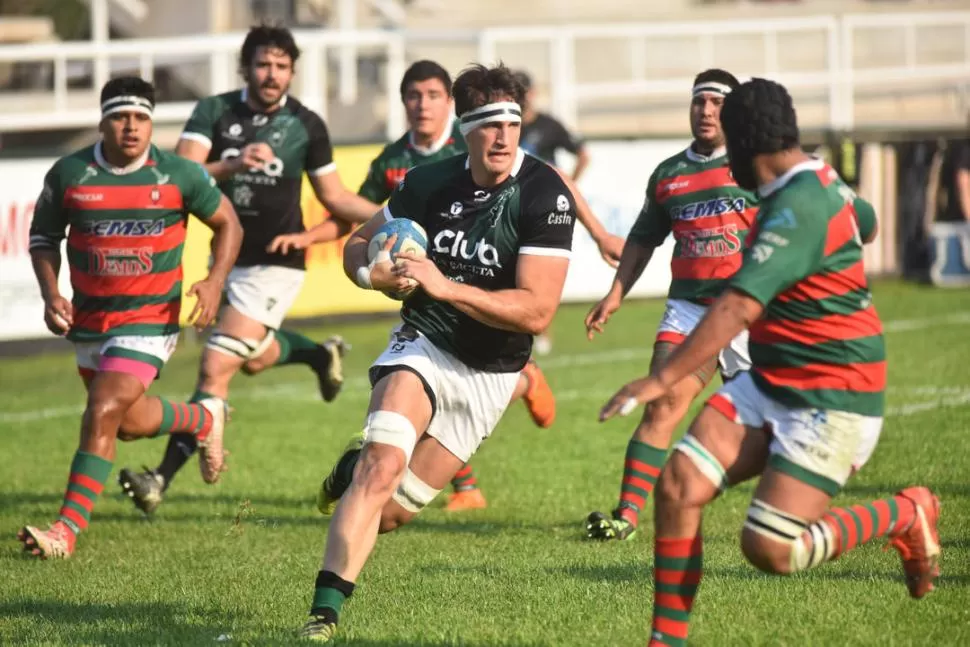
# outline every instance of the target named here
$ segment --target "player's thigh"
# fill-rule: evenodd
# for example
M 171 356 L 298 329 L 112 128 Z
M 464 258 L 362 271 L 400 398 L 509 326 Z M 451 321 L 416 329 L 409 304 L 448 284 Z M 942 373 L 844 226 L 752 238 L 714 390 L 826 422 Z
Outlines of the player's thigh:
M 140 399 L 144 397 L 145 387 L 142 380 L 136 375 L 127 372 L 107 371 L 99 371 L 90 382 L 88 389 L 88 395 L 85 416 L 90 423 L 103 420 L 114 420 L 119 423 L 128 410 Z
M 768 459 L 771 436 L 764 428 L 765 422 L 761 409 L 760 395 L 754 388 L 749 375 L 744 374 L 725 385 L 709 399 L 692 424 L 686 435 L 674 446 L 674 454 L 670 460 L 676 462 L 666 485 L 678 492 L 679 484 L 673 478 L 678 475 L 695 480 L 698 476 L 702 477 L 694 487 L 695 495 L 687 498 L 709 500 L 728 487 L 745 481 L 763 472 Z

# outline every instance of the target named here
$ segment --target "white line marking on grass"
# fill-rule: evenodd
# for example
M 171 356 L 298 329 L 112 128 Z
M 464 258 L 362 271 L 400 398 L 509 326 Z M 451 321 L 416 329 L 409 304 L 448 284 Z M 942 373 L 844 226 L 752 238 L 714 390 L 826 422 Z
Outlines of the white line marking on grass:
M 540 364 L 544 371 L 583 366 L 592 366 L 619 362 L 646 361 L 651 357 L 652 351 L 649 347 L 639 346 L 559 356 L 544 360 Z M 319 397 L 311 382 L 286 382 L 237 390 L 232 399 L 283 399 L 289 401 L 317 401 Z M 884 331 L 888 333 L 905 332 L 936 327 L 970 323 L 970 312 L 958 312 L 938 317 L 889 321 L 884 323 Z M 80 415 L 84 406 L 62 406 L 20 411 L 0 411 L 0 424 L 10 424 L 62 418 Z M 369 385 L 365 378 L 359 377 L 347 381 L 344 388 L 351 392 L 367 390 Z M 913 387 L 919 389 L 927 389 L 926 394 L 940 393 L 937 389 L 956 389 L 956 400 L 965 396 L 960 387 Z M 939 403 L 921 403 L 905 406 L 922 407 L 919 412 L 937 406 L 959 406 L 967 403 L 962 401 L 954 405 L 946 405 L 942 399 Z M 569 392 L 557 395 L 560 400 L 568 401 L 593 395 L 588 391 L 576 391 L 574 397 L 565 397 Z M 183 395 L 162 395 L 178 401 Z M 595 397 L 609 397 L 611 391 Z

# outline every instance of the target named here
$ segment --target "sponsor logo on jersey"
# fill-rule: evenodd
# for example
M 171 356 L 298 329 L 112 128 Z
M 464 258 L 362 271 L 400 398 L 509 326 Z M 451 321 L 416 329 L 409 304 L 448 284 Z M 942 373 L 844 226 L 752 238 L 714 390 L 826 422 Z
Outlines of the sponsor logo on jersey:
M 553 212 L 548 215 L 547 220 L 547 225 L 570 225 L 572 222 L 572 216 L 567 213 L 557 213 Z
M 167 184 L 170 180 L 170 175 L 161 173 L 157 168 L 153 167 L 149 167 L 150 171 L 154 174 L 157 184 L 162 185 Z
M 709 258 L 730 256 L 741 251 L 741 241 L 737 235 L 738 229 L 735 223 L 715 228 L 687 231 L 679 235 L 680 253 L 681 257 L 690 258 Z
M 105 197 L 103 193 L 70 192 L 71 197 L 74 201 L 81 202 L 99 202 L 103 201 Z
M 485 202 L 491 197 L 491 193 L 483 190 L 476 190 L 473 194 L 473 201 L 477 203 Z
M 487 268 L 495 267 L 500 268 L 498 248 L 482 240 L 471 242 L 463 231 L 454 231 L 445 229 L 439 232 L 433 239 L 434 251 L 451 256 L 452 258 L 469 261 L 474 260 L 479 264 Z
M 560 194 L 557 198 L 556 207 L 557 211 L 564 212 L 568 211 L 570 207 L 569 201 L 565 195 Z
M 462 213 L 463 205 L 457 201 L 452 203 L 449 209 L 450 216 L 457 217 Z
M 149 236 L 156 237 L 161 236 L 164 232 L 165 224 L 163 219 L 151 220 L 153 219 L 132 220 L 111 219 L 87 222 L 82 225 L 82 230 L 84 234 L 103 237 L 114 236 L 141 237 Z
M 725 197 L 717 197 L 712 199 L 685 204 L 672 207 L 670 211 L 671 220 L 680 220 L 687 221 L 705 217 L 716 216 L 731 212 L 743 213 L 746 207 L 746 199 L 742 197 L 733 198 Z
M 234 187 L 232 197 L 233 204 L 245 208 L 251 207 L 252 200 L 254 196 L 253 190 L 247 184 L 242 184 Z
M 404 183 L 404 178 L 408 169 L 400 168 L 389 168 L 385 170 L 385 184 L 388 189 L 392 189 L 395 187 L 402 187 Z
M 89 266 L 93 275 L 119 277 L 146 275 L 151 272 L 153 267 L 152 254 L 152 247 L 140 247 L 138 248 L 103 248 L 91 250 Z
M 282 175 L 284 168 L 284 162 L 278 157 L 274 157 L 273 159 L 265 163 L 261 169 L 256 167 L 250 168 L 248 177 L 253 179 L 247 179 L 247 174 L 243 173 L 236 174 L 236 177 L 244 181 L 259 184 L 267 184 L 276 185 L 275 179 Z M 236 148 L 227 148 L 220 154 L 220 159 L 224 160 L 231 159 L 238 157 L 241 153 L 240 149 Z M 271 181 L 261 181 L 254 178 L 254 175 L 261 173 L 271 179 Z

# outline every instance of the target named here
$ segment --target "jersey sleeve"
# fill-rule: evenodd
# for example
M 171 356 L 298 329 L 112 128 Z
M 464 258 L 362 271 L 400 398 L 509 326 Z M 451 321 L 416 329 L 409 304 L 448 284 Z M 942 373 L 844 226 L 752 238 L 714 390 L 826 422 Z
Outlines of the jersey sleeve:
M 376 204 L 381 204 L 390 196 L 391 192 L 387 187 L 383 164 L 380 155 L 371 162 L 367 175 L 358 191 L 359 195 Z
M 223 193 L 218 188 L 216 183 L 203 166 L 189 160 L 184 160 L 182 187 L 185 211 L 203 220 L 207 220 L 213 216 L 219 207 Z
M 332 143 L 325 123 L 318 115 L 312 113 L 306 124 L 309 140 L 306 153 L 305 166 L 308 174 L 312 176 L 324 175 L 335 171 L 337 167 L 334 160 Z
M 660 246 L 671 232 L 671 222 L 667 211 L 656 199 L 656 192 L 657 178 L 655 172 L 650 178 L 646 192 L 644 202 L 628 237 L 633 242 L 646 247 L 655 247 Z
M 853 202 L 853 209 L 855 213 L 860 236 L 863 241 L 869 240 L 877 224 L 877 219 L 874 207 L 870 202 L 860 197 L 856 197 Z
M 421 170 L 419 166 L 409 171 L 391 194 L 383 212 L 386 220 L 391 220 L 397 218 L 406 218 L 423 225 L 426 197 L 421 189 Z
M 35 203 L 33 217 L 29 232 L 29 251 L 48 249 L 57 250 L 64 239 L 68 223 L 68 214 L 63 205 L 64 194 L 61 180 L 55 164 L 46 174 L 41 192 Z
M 803 208 L 797 211 L 789 206 L 780 204 L 759 215 L 757 232 L 750 246 L 744 253 L 742 266 L 730 281 L 730 286 L 747 294 L 766 306 L 779 294 L 790 286 L 815 272 L 821 260 L 826 236 L 828 219 L 824 216 Z
M 566 150 L 572 154 L 577 154 L 583 146 L 582 140 L 569 131 L 560 121 L 554 119 L 554 140 L 556 148 L 561 148 Z
M 525 206 L 520 215 L 518 250 L 519 255 L 528 255 L 551 256 L 569 258 L 571 252 L 573 233 L 576 217 L 574 198 L 559 176 L 552 172 L 544 181 L 531 200 L 524 201 Z
M 180 138 L 198 142 L 211 149 L 214 136 L 215 125 L 219 118 L 219 100 L 215 97 L 207 97 L 198 102 L 183 129 Z

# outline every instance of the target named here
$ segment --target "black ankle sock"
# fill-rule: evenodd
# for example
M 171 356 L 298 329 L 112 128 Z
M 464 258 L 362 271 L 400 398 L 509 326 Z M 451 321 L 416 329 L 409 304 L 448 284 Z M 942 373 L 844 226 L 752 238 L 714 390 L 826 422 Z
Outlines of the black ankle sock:
M 191 457 L 197 449 L 198 443 L 194 435 L 189 434 L 170 435 L 163 459 L 156 472 L 164 478 L 164 490 L 168 487 L 174 476 Z

